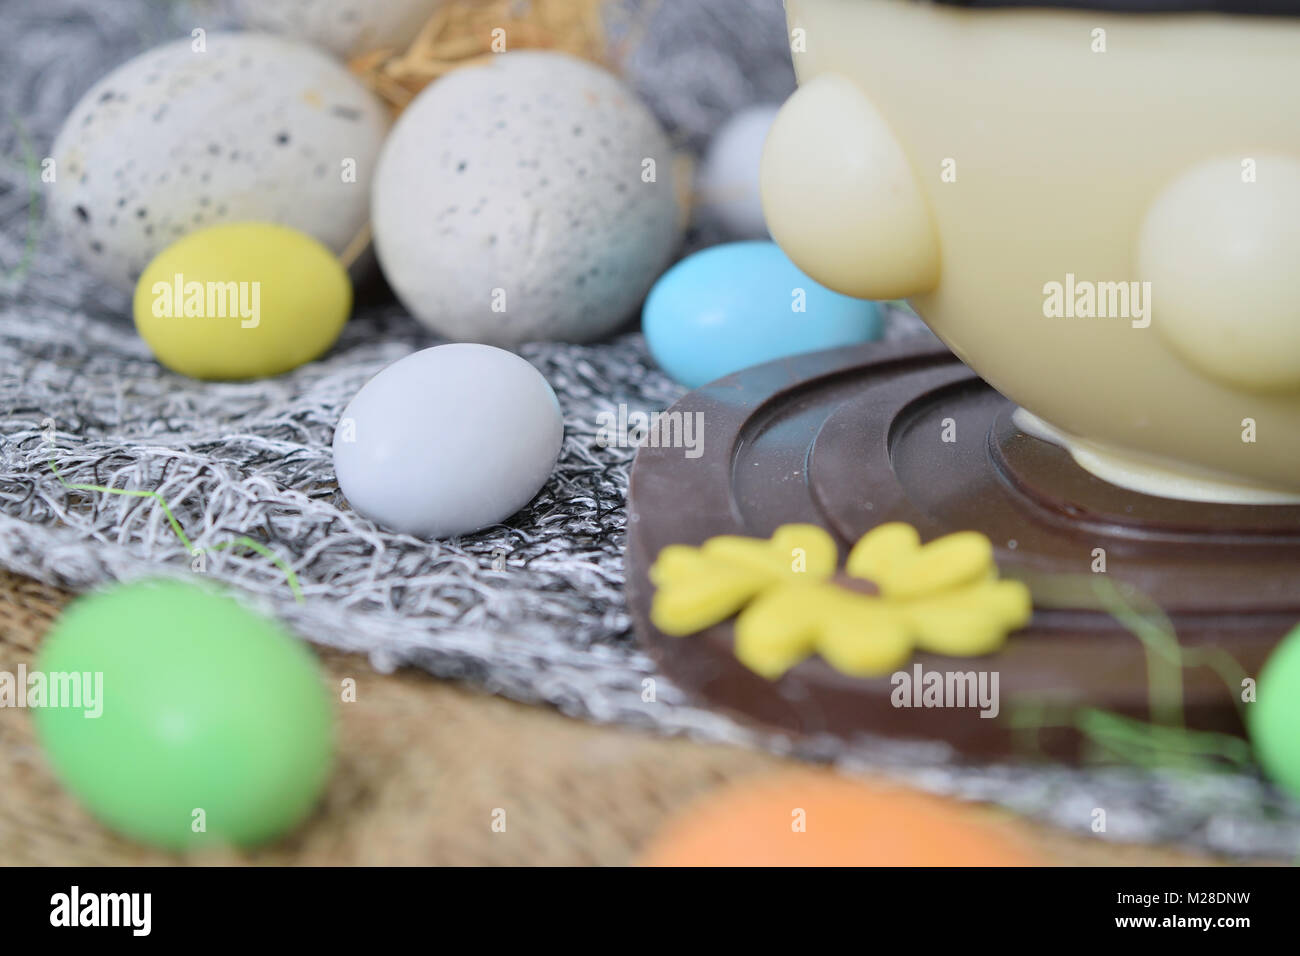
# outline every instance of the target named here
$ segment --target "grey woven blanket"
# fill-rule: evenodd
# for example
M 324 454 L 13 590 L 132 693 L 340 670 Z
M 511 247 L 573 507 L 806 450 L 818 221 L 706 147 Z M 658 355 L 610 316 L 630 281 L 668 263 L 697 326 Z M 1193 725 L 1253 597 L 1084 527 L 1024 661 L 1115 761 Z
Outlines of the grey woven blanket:
M 663 409 L 682 391 L 654 368 L 635 332 L 589 347 L 540 342 L 522 350 L 552 384 L 564 409 L 565 441 L 557 470 L 539 498 L 507 524 L 456 542 L 430 542 L 379 531 L 350 512 L 333 481 L 330 442 L 342 408 L 368 378 L 399 357 L 435 342 L 379 289 L 364 293 L 339 343 L 325 359 L 273 380 L 236 384 L 194 382 L 161 369 L 132 331 L 127 300 L 83 276 L 42 224 L 41 186 L 30 177 L 27 158 L 44 156 L 72 103 L 103 73 L 146 47 L 189 32 L 193 25 L 220 26 L 222 9 L 126 0 L 112 3 L 0 0 L 0 119 L 0 566 L 76 590 L 157 573 L 190 574 L 198 551 L 204 573 L 228 583 L 312 642 L 365 653 L 380 671 L 410 665 L 584 717 L 783 750 L 786 741 L 757 734 L 694 705 L 661 677 L 654 703 L 642 702 L 641 683 L 654 667 L 634 641 L 623 597 L 625 497 L 632 451 L 597 443 L 600 411 Z M 1109 827 L 1100 839 L 1176 842 L 1236 855 L 1294 855 L 1300 847 L 1300 810 L 1250 775 L 1184 775 L 1042 766 L 956 767 L 943 747 L 903 746 L 865 739 L 851 746 L 825 740 L 801 747 L 804 756 L 891 770 L 928 789 L 997 803 L 1086 834 L 1096 807 L 1106 808 Z M 780 100 L 793 88 L 780 0 L 664 0 L 626 66 L 631 81 L 682 143 L 698 148 L 726 114 L 747 103 Z M 257 551 L 231 544 L 244 536 L 262 544 L 291 565 L 304 595 L 298 602 L 281 568 Z M 74 490 L 76 483 L 152 491 L 164 500 Z M 687 246 L 708 243 L 716 232 L 704 221 L 693 230 Z M 890 335 L 916 333 L 901 314 L 893 314 Z

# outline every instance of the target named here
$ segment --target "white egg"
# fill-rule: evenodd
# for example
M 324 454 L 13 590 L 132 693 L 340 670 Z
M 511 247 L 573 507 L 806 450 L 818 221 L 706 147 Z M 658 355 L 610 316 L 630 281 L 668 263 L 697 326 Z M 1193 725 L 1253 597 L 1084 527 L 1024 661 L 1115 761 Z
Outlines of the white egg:
M 552 472 L 563 442 L 563 422 L 556 396 L 544 377 L 523 358 L 498 348 L 475 344 L 450 344 L 415 352 L 382 370 L 362 388 L 345 409 L 334 437 L 333 454 L 338 485 L 355 511 L 386 528 L 423 537 L 447 537 L 468 533 L 505 520 L 535 497 Z
M 388 122 L 384 107 L 333 58 L 308 46 L 261 34 L 208 33 L 201 44 L 189 37 L 147 51 L 114 70 L 91 88 L 72 111 L 53 145 L 56 175 L 49 210 L 66 241 L 93 274 L 127 291 L 153 256 L 185 233 L 221 222 L 259 220 L 285 224 L 312 235 L 336 253 L 343 251 L 367 223 L 370 180 Z
M 588 340 L 606 334 L 630 316 L 671 257 L 681 235 L 669 144 L 653 115 L 615 76 L 598 67 L 561 53 L 523 51 L 497 55 L 484 66 L 458 70 L 425 89 L 400 117 L 381 154 L 373 191 L 372 211 L 376 253 L 388 281 L 404 305 L 430 328 L 450 338 L 509 345 L 536 339 Z
M 382 48 L 404 48 L 415 38 L 424 22 L 447 0 L 239 0 L 237 9 L 242 23 L 258 29 L 307 41 L 342 57 L 351 57 Z
M 698 190 L 701 206 L 720 221 L 733 238 L 768 238 L 768 231 L 762 210 L 759 186 L 759 171 L 764 143 L 780 105 L 762 105 L 743 109 L 730 118 L 716 133 L 708 147 L 700 169 Z

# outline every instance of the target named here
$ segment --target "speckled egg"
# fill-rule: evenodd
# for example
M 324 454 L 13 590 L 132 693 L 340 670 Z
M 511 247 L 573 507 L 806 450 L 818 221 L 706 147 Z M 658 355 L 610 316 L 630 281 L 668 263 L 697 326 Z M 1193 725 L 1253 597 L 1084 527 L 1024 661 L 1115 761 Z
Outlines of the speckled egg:
M 237 6 L 242 23 L 250 27 L 307 41 L 342 57 L 351 57 L 380 48 L 403 47 L 414 38 L 423 24 L 446 0 L 280 0 L 239 0 Z
M 72 110 L 53 146 L 57 180 L 50 192 L 50 213 L 72 249 L 92 273 L 125 291 L 132 288 L 146 264 L 165 247 L 192 230 L 222 222 L 253 220 L 285 224 L 313 236 L 337 255 L 366 226 L 371 176 L 388 121 L 382 105 L 334 59 L 308 46 L 260 34 L 210 33 L 203 37 L 182 39 L 143 53 L 98 81 Z
M 403 304 L 428 327 L 450 338 L 507 346 L 534 339 L 589 340 L 607 333 L 629 318 L 671 255 L 681 235 L 669 143 L 649 110 L 613 74 L 586 62 L 555 52 L 522 51 L 497 55 L 486 66 L 458 70 L 424 90 L 400 117 L 382 151 L 374 183 L 372 210 L 376 253 L 386 277 Z

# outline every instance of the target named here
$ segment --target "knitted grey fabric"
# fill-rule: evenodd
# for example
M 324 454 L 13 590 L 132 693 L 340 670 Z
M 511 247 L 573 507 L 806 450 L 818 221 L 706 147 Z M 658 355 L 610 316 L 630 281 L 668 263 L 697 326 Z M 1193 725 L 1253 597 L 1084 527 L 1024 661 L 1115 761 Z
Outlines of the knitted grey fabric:
M 79 94 L 108 69 L 144 48 L 201 26 L 222 26 L 221 9 L 125 0 L 114 3 L 2 0 L 0 86 L 6 120 L 0 143 L 0 537 L 0 565 L 76 590 L 143 576 L 202 574 L 235 587 L 241 595 L 313 642 L 366 653 L 376 669 L 416 666 L 441 676 L 466 679 L 519 700 L 549 703 L 577 716 L 788 751 L 788 741 L 748 730 L 689 701 L 655 670 L 634 641 L 623 596 L 625 497 L 633 449 L 601 446 L 596 439 L 601 411 L 661 409 L 682 392 L 653 366 L 635 332 L 595 345 L 536 343 L 520 350 L 552 383 L 564 411 L 565 441 L 556 472 L 537 499 L 508 523 L 459 540 L 431 542 L 381 531 L 349 510 L 334 481 L 329 443 L 343 407 L 370 376 L 400 357 L 436 342 L 379 289 L 364 290 L 340 342 L 324 359 L 275 379 L 238 384 L 194 382 L 158 367 L 131 328 L 126 298 L 87 279 L 40 223 L 41 198 L 24 161 L 28 146 L 39 162 Z M 1300 845 L 1300 811 L 1249 774 L 1198 775 L 1040 766 L 957 767 L 941 746 L 902 745 L 864 738 L 850 746 L 829 739 L 799 746 L 802 754 L 851 766 L 886 767 L 930 790 L 996 802 L 1081 832 L 1090 832 L 1094 807 L 1107 810 L 1106 839 L 1175 842 L 1235 854 L 1294 854 Z M 664 0 L 625 65 L 630 79 L 682 144 L 698 148 L 722 117 L 746 103 L 779 100 L 793 88 L 779 0 Z M 177 535 L 158 499 L 71 489 L 81 483 L 158 493 L 191 547 Z M 257 541 L 291 566 L 304 594 L 299 603 L 278 564 L 238 541 Z M 892 312 L 889 335 L 919 334 L 913 319 Z M 688 237 L 687 248 L 711 242 L 717 228 L 704 221 Z M 643 680 L 656 679 L 654 702 L 643 701 Z

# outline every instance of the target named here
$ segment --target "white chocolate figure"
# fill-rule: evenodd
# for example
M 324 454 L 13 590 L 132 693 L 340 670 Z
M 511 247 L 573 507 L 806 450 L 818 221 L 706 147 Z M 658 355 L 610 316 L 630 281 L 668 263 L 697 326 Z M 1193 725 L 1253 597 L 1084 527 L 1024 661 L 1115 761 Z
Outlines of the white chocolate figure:
M 1082 466 L 1117 484 L 1171 497 L 1257 503 L 1300 501 L 1300 18 L 1025 9 L 968 9 L 898 0 L 787 0 L 799 88 L 780 112 L 765 147 L 762 174 L 764 209 L 772 236 L 806 273 L 839 292 L 877 299 L 904 297 L 958 356 L 1025 410 L 1023 426 L 1066 443 Z

